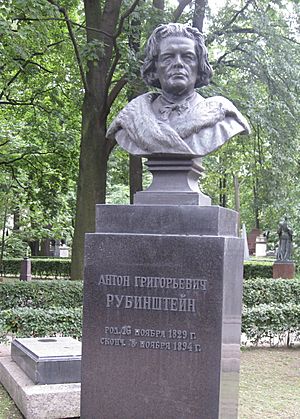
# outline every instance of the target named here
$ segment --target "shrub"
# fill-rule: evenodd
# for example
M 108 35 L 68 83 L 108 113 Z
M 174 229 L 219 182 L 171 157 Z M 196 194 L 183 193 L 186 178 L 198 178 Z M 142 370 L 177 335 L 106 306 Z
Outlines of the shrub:
M 82 302 L 83 298 L 82 294 L 83 283 L 80 281 L 53 280 L 49 281 L 32 281 L 26 282 L 21 281 L 12 283 L 0 283 L 0 310 L 10 309 L 18 307 L 45 308 L 56 306 L 61 306 L 67 308 L 82 306 Z
M 42 277 L 52 277 L 56 278 L 61 277 L 70 277 L 71 267 L 71 263 L 70 259 L 58 258 L 56 259 L 52 258 L 31 258 L 31 267 L 32 275 Z M 20 273 L 22 259 L 3 259 L 3 275 L 13 275 L 18 276 Z
M 48 309 L 43 309 L 39 308 L 35 309 L 24 307 L 25 308 L 20 308 L 5 310 L 1 311 L 0 330 L 0 335 L 8 334 L 11 333 L 17 337 L 30 337 L 61 336 L 70 336 L 76 338 L 81 338 L 82 332 L 82 308 L 67 308 L 59 307 Z
M 242 324 L 242 332 L 246 334 L 251 341 L 256 342 L 263 338 L 271 338 L 275 336 L 284 336 L 287 332 L 291 333 L 295 332 L 299 334 L 300 326 L 300 305 L 291 303 L 281 304 L 261 304 L 255 307 L 243 307 Z
M 289 279 L 255 278 L 257 279 L 251 279 L 244 281 L 243 294 L 243 302 L 247 307 L 255 306 L 259 304 L 264 304 L 279 303 L 283 304 L 288 303 L 300 304 L 300 280 L 296 279 L 293 280 Z
M 244 279 L 255 278 L 272 278 L 273 274 L 273 262 L 261 261 L 246 261 L 248 262 L 244 262 Z

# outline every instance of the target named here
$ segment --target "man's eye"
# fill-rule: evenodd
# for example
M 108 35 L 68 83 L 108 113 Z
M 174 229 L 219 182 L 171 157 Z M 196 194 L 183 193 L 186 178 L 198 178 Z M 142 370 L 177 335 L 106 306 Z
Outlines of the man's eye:
M 169 55 L 164 56 L 162 57 L 162 61 L 165 61 L 163 62 L 171 60 L 173 58 Z
M 195 57 L 191 55 L 186 55 L 185 58 L 185 60 L 192 61 L 196 60 L 195 59 Z

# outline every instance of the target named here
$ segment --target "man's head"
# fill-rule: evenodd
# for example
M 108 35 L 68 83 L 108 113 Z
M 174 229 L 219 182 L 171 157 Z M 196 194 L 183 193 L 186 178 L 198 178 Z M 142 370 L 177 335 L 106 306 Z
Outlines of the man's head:
M 161 46 L 164 50 L 169 36 L 173 41 L 176 37 L 181 38 L 186 38 L 188 45 L 192 43 L 188 40 L 192 40 L 194 44 L 194 50 L 197 61 L 196 78 L 194 87 L 200 87 L 208 84 L 212 75 L 212 69 L 208 61 L 207 52 L 202 34 L 197 29 L 190 26 L 176 23 L 172 23 L 164 25 L 159 25 L 153 32 L 149 38 L 145 51 L 145 59 L 141 71 L 142 76 L 145 82 L 150 86 L 161 88 L 161 74 L 157 71 L 161 61 Z

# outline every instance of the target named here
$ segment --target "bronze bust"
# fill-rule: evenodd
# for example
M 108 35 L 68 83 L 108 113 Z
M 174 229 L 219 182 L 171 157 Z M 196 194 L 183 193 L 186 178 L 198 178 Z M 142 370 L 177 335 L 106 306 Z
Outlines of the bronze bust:
M 146 48 L 145 60 L 141 70 L 142 76 L 147 85 L 161 89 L 161 93 L 152 92 L 141 95 L 130 102 L 118 115 L 109 127 L 107 134 L 107 138 L 115 138 L 121 147 L 134 155 L 146 156 L 167 155 L 197 157 L 205 156 L 220 147 L 233 136 L 237 134 L 247 134 L 251 131 L 246 120 L 231 102 L 226 98 L 218 96 L 205 99 L 193 89 L 209 84 L 212 74 L 212 70 L 208 61 L 207 52 L 202 34 L 195 28 L 188 25 L 176 23 L 158 25 L 149 38 Z

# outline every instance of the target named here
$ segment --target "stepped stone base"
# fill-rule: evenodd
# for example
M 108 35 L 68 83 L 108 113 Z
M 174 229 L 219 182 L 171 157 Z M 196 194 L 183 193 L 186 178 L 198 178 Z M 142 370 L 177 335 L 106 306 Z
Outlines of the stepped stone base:
M 74 418 L 80 416 L 80 383 L 41 385 L 35 385 L 9 356 L 0 357 L 0 381 L 26 419 L 51 419 Z

